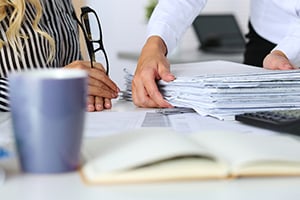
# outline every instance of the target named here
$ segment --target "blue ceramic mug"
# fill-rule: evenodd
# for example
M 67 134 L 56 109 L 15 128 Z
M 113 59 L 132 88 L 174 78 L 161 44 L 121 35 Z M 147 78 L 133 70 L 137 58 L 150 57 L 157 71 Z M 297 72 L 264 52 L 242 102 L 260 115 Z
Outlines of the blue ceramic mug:
M 21 167 L 24 172 L 35 173 L 56 173 L 72 171 L 77 169 L 80 164 L 80 150 L 82 141 L 86 106 L 87 84 L 87 72 L 78 69 L 50 69 L 46 70 L 28 71 L 13 73 L 9 76 L 10 94 L 10 103 L 15 141 Z

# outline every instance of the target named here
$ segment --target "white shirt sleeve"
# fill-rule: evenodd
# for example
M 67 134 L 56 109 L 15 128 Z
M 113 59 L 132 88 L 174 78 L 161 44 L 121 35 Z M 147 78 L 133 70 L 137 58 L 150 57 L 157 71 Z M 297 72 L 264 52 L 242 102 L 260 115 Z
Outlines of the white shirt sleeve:
M 207 0 L 159 0 L 158 4 L 154 10 L 148 24 L 147 31 L 147 38 L 154 35 L 159 36 L 163 39 L 167 47 L 168 52 L 170 52 L 174 49 L 185 32 L 192 23 L 196 17 L 200 14 L 200 12 L 206 4 Z
M 289 59 L 291 63 L 299 67 L 300 67 L 300 0 L 291 0 L 287 1 L 277 0 L 251 0 L 251 10 L 250 14 L 251 22 L 255 30 L 260 36 L 273 43 L 278 45 L 272 50 L 279 50 L 285 53 L 285 54 Z
M 295 20 L 290 31 L 288 33 L 278 44 L 273 50 L 279 50 L 283 52 L 288 58 L 290 62 L 294 65 L 298 67 L 300 67 L 300 18 L 296 20 Z

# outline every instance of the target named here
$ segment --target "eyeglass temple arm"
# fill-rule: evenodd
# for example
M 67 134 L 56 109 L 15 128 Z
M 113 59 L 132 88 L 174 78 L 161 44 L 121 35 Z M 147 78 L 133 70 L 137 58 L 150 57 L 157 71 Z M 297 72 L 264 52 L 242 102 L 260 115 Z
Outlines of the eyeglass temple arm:
M 88 15 L 87 13 L 90 12 L 94 12 L 90 7 L 85 6 L 81 8 L 82 15 L 81 13 L 81 18 L 83 22 L 84 29 L 82 30 L 85 30 L 87 38 L 86 39 L 87 46 L 90 58 L 94 63 L 96 61 L 95 56 L 94 50 L 93 48 L 93 44 L 89 41 L 92 41 L 92 37 L 91 28 Z
M 93 67 L 93 63 L 92 62 L 95 61 L 95 57 L 92 44 L 90 42 L 90 38 L 89 40 L 88 35 L 92 36 L 91 35 L 90 27 L 89 26 L 89 31 L 90 33 L 88 34 L 86 29 L 82 24 L 77 17 L 76 13 L 74 11 L 72 14 L 74 19 L 76 20 L 78 25 L 79 25 L 81 29 L 84 33 L 83 35 L 86 43 L 86 45 L 90 59 L 91 59 L 91 66 Z

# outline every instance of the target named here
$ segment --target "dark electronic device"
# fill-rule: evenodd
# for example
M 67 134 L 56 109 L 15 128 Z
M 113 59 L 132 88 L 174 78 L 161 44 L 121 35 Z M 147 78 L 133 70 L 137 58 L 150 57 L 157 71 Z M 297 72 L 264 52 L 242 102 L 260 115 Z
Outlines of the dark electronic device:
M 291 134 L 300 136 L 300 109 L 295 109 L 297 110 L 283 110 L 265 111 L 249 113 L 240 114 L 235 116 L 236 120 L 244 123 L 247 124 L 263 128 L 270 129 L 276 131 L 283 132 Z
M 195 31 L 197 37 L 200 43 L 200 49 L 205 52 L 216 53 L 243 53 L 245 49 L 245 39 L 243 34 L 239 27 L 235 17 L 233 14 L 208 14 L 206 15 L 202 14 L 197 16 L 193 23 L 193 27 Z

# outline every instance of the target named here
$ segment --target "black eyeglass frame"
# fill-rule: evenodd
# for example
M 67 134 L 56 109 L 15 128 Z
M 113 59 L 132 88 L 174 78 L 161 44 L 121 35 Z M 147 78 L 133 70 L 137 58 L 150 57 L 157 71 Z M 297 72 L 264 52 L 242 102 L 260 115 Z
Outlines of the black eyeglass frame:
M 80 21 L 78 19 L 74 11 L 73 15 L 75 19 L 82 30 L 86 44 L 91 63 L 91 67 L 93 68 L 93 62 L 95 62 L 95 53 L 99 51 L 102 51 L 104 56 L 106 67 L 106 75 L 110 74 L 109 73 L 109 62 L 107 54 L 104 48 L 102 32 L 101 25 L 99 18 L 95 10 L 87 6 L 85 6 L 81 8 Z M 92 39 L 92 35 L 88 14 L 91 13 L 95 15 L 98 24 L 100 37 L 99 40 L 94 40 Z M 99 46 L 98 48 L 94 49 L 94 43 L 98 44 Z

